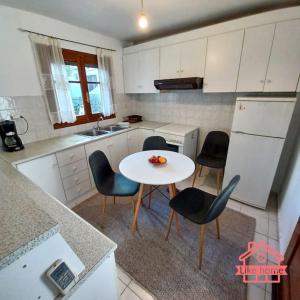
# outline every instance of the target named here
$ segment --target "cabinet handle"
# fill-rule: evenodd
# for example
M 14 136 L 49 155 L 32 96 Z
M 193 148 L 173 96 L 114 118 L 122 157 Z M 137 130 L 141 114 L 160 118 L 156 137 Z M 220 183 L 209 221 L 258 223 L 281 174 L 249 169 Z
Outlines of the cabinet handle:
M 260 83 L 264 83 L 266 81 L 264 80 L 260 80 Z
M 180 70 L 180 71 L 182 74 L 184 70 Z
M 180 73 L 180 70 L 175 71 L 178 73 Z
M 272 81 L 271 80 L 267 80 L 267 83 L 271 83 Z

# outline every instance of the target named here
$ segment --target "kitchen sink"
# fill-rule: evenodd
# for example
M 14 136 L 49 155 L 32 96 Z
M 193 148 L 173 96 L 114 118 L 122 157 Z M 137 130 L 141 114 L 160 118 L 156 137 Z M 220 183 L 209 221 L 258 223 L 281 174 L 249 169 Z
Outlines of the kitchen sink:
M 88 130 L 81 132 L 77 133 L 80 135 L 89 136 L 99 136 L 115 132 L 120 130 L 124 130 L 125 128 L 121 126 L 117 125 L 112 125 L 104 127 L 103 127 L 100 129 L 95 129 Z
M 77 133 L 80 135 L 89 136 L 97 136 L 104 135 L 112 132 L 110 131 L 104 130 L 100 130 L 92 129 L 91 130 L 87 130 L 82 132 Z

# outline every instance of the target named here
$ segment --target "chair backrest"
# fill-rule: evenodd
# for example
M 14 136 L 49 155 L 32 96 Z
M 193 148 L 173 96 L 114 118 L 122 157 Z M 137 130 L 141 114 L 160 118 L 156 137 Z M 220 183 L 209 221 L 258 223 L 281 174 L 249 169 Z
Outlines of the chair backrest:
M 227 133 L 220 131 L 212 131 L 207 134 L 201 152 L 201 154 L 207 155 L 212 157 L 221 158 L 226 158 L 228 150 L 229 142 L 229 137 Z
M 225 189 L 216 197 L 208 211 L 206 216 L 205 219 L 205 223 L 207 223 L 217 218 L 223 211 L 224 210 L 229 199 L 231 194 L 237 185 L 240 180 L 240 175 L 235 175 L 231 180 Z
M 146 138 L 143 145 L 143 151 L 154 150 L 169 150 L 168 147 L 166 140 L 163 137 L 159 136 L 153 136 Z
M 108 160 L 104 152 L 98 150 L 94 152 L 89 156 L 89 163 L 92 173 L 95 184 L 97 189 L 100 193 L 104 193 L 103 185 L 114 173 Z

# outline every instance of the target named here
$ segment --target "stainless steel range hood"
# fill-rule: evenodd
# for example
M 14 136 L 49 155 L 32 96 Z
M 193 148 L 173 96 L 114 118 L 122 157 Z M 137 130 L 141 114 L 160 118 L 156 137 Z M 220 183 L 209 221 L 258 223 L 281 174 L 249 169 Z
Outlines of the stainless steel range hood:
M 169 79 L 165 79 L 155 80 L 154 82 L 154 86 L 159 90 L 181 90 L 198 89 L 202 89 L 203 85 L 203 78 L 197 77 L 190 77 L 188 78 Z

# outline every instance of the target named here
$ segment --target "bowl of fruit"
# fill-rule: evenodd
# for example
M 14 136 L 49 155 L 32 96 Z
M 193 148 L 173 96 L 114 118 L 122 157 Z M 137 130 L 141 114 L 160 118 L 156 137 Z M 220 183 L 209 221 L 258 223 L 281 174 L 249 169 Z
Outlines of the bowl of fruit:
M 158 156 L 153 156 L 155 155 L 151 156 L 148 160 L 150 163 L 156 166 L 161 166 L 166 164 L 167 163 L 167 159 L 165 157 L 157 155 Z

